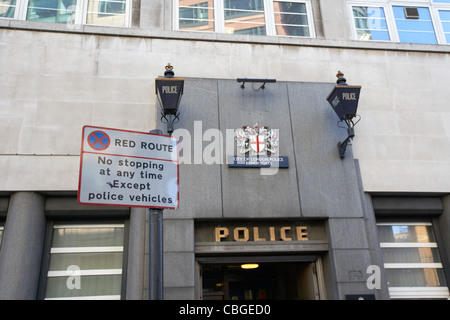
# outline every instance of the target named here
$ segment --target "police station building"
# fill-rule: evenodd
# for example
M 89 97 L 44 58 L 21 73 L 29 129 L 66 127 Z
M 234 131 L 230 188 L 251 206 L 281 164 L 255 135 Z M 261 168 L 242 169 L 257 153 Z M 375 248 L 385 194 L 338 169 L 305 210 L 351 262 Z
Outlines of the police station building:
M 450 1 L 446 0 L 107 0 L 0 0 L 0 299 L 152 299 L 155 240 L 161 245 L 163 278 L 157 277 L 163 299 L 246 300 L 450 299 L 450 89 Z M 171 152 L 175 157 L 136 153 L 115 159 L 117 150 Z M 161 141 L 143 139 L 154 129 L 162 130 Z M 168 99 L 178 103 L 176 112 L 163 111 Z M 154 214 L 158 215 L 159 239 L 154 239 Z M 112 136 L 118 129 L 125 136 Z M 165 79 L 160 87 L 155 79 Z

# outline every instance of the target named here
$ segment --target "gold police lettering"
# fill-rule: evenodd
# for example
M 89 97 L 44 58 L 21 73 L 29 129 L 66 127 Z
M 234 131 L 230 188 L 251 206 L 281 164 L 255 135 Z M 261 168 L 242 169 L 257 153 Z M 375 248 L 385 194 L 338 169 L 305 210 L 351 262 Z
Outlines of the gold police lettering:
M 162 86 L 162 93 L 173 94 L 177 94 L 177 86 Z
M 308 226 L 293 226 L 295 227 L 288 226 L 276 227 L 270 226 L 268 227 L 237 227 L 233 228 L 223 227 L 216 227 L 214 230 L 214 236 L 215 242 L 219 242 L 233 240 L 238 242 L 255 241 L 261 241 L 259 242 L 268 241 L 308 241 Z

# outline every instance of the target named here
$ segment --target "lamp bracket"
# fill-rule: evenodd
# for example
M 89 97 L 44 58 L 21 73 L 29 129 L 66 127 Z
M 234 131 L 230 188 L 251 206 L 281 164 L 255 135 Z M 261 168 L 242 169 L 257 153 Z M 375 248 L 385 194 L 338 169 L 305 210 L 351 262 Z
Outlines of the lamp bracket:
M 347 129 L 348 136 L 343 142 L 339 142 L 338 145 L 339 154 L 341 159 L 343 160 L 345 156 L 346 149 L 349 142 L 354 138 L 355 134 L 354 128 L 352 125 L 350 128 L 350 125 Z
M 176 114 L 166 114 L 162 112 L 161 113 L 161 119 L 160 117 L 161 122 L 166 123 L 167 125 L 167 131 L 170 136 L 173 133 L 174 129 L 174 124 L 179 122 L 179 116 L 180 112 L 178 110 Z
M 246 82 L 253 83 L 262 83 L 262 84 L 258 89 L 252 88 L 256 91 L 257 91 L 261 89 L 265 90 L 265 84 L 268 83 L 275 83 L 276 81 L 276 79 L 269 79 L 247 78 L 237 78 L 237 82 L 240 83 L 242 82 L 242 85 L 240 86 L 243 90 L 245 88 L 245 84 Z
M 352 128 L 361 120 L 361 116 L 359 115 L 355 115 L 355 117 L 347 119 L 345 119 L 338 121 L 337 126 L 341 128 L 347 129 L 348 128 Z M 341 125 L 344 121 L 347 125 L 347 127 Z M 354 119 L 356 116 L 357 120 L 355 122 Z

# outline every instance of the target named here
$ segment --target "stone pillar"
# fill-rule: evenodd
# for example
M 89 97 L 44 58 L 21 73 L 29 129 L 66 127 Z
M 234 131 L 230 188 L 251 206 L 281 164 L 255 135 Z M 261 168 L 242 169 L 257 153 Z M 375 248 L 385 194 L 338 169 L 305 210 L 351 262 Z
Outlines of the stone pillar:
M 41 195 L 34 192 L 17 192 L 11 196 L 7 216 L 3 237 L 2 248 L 0 252 L 0 300 L 32 300 L 37 298 L 38 287 L 45 236 L 46 222 L 44 210 L 45 204 L 45 198 Z

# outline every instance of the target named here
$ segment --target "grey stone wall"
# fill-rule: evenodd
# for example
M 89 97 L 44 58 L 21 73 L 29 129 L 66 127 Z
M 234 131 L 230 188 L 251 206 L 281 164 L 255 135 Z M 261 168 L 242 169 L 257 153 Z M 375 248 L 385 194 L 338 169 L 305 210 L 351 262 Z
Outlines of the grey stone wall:
M 347 293 L 367 293 L 366 280 L 366 268 L 373 263 L 365 224 L 360 176 L 349 146 L 344 161 L 339 158 L 337 143 L 346 138 L 346 130 L 336 127 L 337 117 L 325 99 L 335 84 L 327 83 L 277 82 L 267 84 L 264 90 L 257 90 L 261 84 L 246 83 L 244 90 L 235 80 L 187 78 L 180 108 L 180 122 L 176 124 L 174 135 L 182 137 L 180 141 L 185 146 L 189 145 L 185 139 L 190 139 L 191 149 L 195 152 L 180 165 L 180 207 L 177 211 L 168 210 L 164 212 L 165 222 L 165 274 L 169 276 L 165 280 L 165 298 L 193 298 L 195 289 L 195 278 L 194 219 L 243 219 L 247 221 L 262 219 L 321 219 L 326 225 L 330 251 L 324 255 L 324 265 L 328 295 L 332 299 L 343 299 Z M 266 175 L 258 168 L 229 168 L 225 162 L 226 156 L 235 154 L 236 150 L 227 148 L 229 136 L 226 129 L 237 129 L 244 125 L 251 126 L 257 124 L 279 130 L 279 155 L 289 157 L 289 169 L 279 169 L 274 175 Z M 220 158 L 224 164 L 206 164 L 202 153 L 210 150 L 211 146 L 223 147 Z M 219 129 L 223 134 L 223 140 L 217 145 L 207 134 L 209 129 Z M 161 129 L 166 130 L 164 122 L 158 124 Z M 266 253 L 270 255 L 270 246 Z

